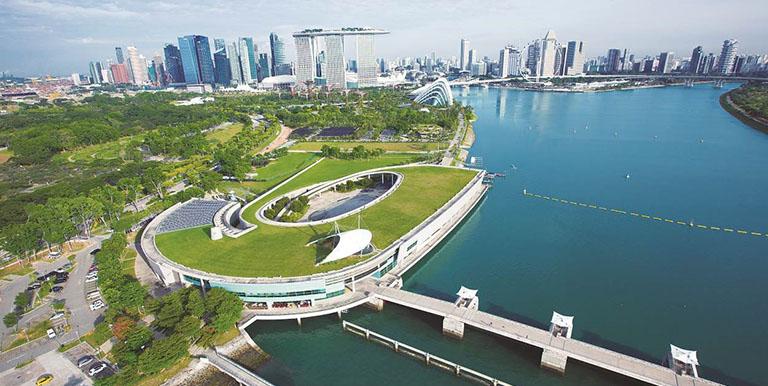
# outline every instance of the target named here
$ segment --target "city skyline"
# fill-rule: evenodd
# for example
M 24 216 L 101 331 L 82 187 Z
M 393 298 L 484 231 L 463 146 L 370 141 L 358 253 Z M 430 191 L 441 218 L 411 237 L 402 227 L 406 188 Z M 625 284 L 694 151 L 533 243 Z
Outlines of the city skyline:
M 742 4 L 739 11 L 723 16 L 714 9 L 691 9 L 683 5 L 667 5 L 663 14 L 641 12 L 637 8 L 649 9 L 654 5 L 621 5 L 621 9 L 631 13 L 637 23 L 626 23 L 625 18 L 616 18 L 620 10 L 607 9 L 588 3 L 566 16 L 547 14 L 545 18 L 537 17 L 549 6 L 501 5 L 495 3 L 491 6 L 460 1 L 451 7 L 416 5 L 407 3 L 361 5 L 332 1 L 320 7 L 312 4 L 274 4 L 258 6 L 262 21 L 255 23 L 243 20 L 248 13 L 229 11 L 242 8 L 242 4 L 222 0 L 219 6 L 194 3 L 183 5 L 174 3 L 148 4 L 125 1 L 109 3 L 13 0 L 0 4 L 0 10 L 9 17 L 1 28 L 0 51 L 6 53 L 0 60 L 0 70 L 23 76 L 50 74 L 63 75 L 74 72 L 86 73 L 88 62 L 113 57 L 115 46 L 136 47 L 147 59 L 162 54 L 164 43 L 174 43 L 177 37 L 195 34 L 232 41 L 242 36 L 252 36 L 259 52 L 269 52 L 269 33 L 275 33 L 284 38 L 285 60 L 296 62 L 294 41 L 285 38 L 307 26 L 338 27 L 349 25 L 374 25 L 392 31 L 392 36 L 376 44 L 377 56 L 388 58 L 426 55 L 433 51 L 445 58 L 457 56 L 456 41 L 462 37 L 471 41 L 479 56 L 497 57 L 499 50 L 508 44 L 517 45 L 539 38 L 550 28 L 570 40 L 586 41 L 586 57 L 602 56 L 611 48 L 627 48 L 639 56 L 654 55 L 667 50 L 687 57 L 694 46 L 702 45 L 706 53 L 719 51 L 724 39 L 739 39 L 739 51 L 743 53 L 760 53 L 766 51 L 758 30 L 748 26 L 767 22 L 768 17 L 761 4 L 752 1 Z M 715 15 L 722 23 L 699 23 Z M 341 13 L 332 11 L 343 7 L 347 11 L 340 17 L 330 18 Z M 169 13 L 178 16 L 168 20 Z M 50 60 L 39 61 L 41 55 Z M 287 12 L 290 7 L 298 12 Z

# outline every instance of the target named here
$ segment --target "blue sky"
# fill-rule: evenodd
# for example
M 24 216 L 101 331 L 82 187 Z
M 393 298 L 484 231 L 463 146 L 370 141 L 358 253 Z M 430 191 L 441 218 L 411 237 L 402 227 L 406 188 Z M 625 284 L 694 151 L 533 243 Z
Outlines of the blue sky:
M 0 69 L 19 75 L 86 73 L 88 61 L 113 58 L 113 46 L 135 45 L 147 58 L 161 52 L 163 42 L 176 42 L 176 36 L 195 33 L 230 40 L 240 36 L 253 36 L 260 47 L 266 48 L 267 35 L 273 31 L 286 38 L 289 59 L 295 55 L 290 33 L 308 27 L 369 26 L 387 29 L 393 32 L 377 40 L 377 55 L 388 58 L 425 55 L 433 51 L 444 57 L 458 55 L 460 37 L 467 37 L 482 56 L 496 56 L 505 43 L 521 44 L 543 36 L 548 28 L 554 29 L 559 40 L 584 40 L 588 56 L 604 54 L 608 48 L 627 48 L 641 56 L 671 50 L 682 56 L 688 56 L 695 45 L 702 44 L 707 52 L 717 52 L 724 38 L 737 38 L 740 42 L 740 53 L 767 53 L 768 0 L 721 1 L 699 0 L 592 1 L 584 0 L 525 2 L 518 1 L 444 0 L 383 1 L 348 0 L 293 1 L 287 0 L 256 1 L 92 0 L 0 0 Z

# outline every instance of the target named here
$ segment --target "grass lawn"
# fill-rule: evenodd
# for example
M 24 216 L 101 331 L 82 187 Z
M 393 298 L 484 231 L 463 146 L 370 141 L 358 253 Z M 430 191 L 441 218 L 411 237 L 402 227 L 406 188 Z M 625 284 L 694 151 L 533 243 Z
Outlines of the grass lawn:
M 50 320 L 45 320 L 41 322 L 34 325 L 27 329 L 23 329 L 18 332 L 17 339 L 12 342 L 10 346 L 5 348 L 5 350 L 9 350 L 13 348 L 42 337 L 47 336 L 47 330 L 51 328 L 51 324 Z
M 6 162 L 13 156 L 13 152 L 10 150 L 0 150 L 0 164 L 2 164 Z
M 288 149 L 292 150 L 315 151 L 320 151 L 323 145 L 338 147 L 343 150 L 349 150 L 357 146 L 361 145 L 368 149 L 382 148 L 386 151 L 399 152 L 421 152 L 438 150 L 438 146 L 443 149 L 447 148 L 447 144 L 434 142 L 299 142 Z
M 98 349 L 101 345 L 112 337 L 112 332 L 109 326 L 106 322 L 101 322 L 96 325 L 95 329 L 82 338 L 94 348 Z
M 214 342 L 213 342 L 215 346 L 220 346 L 225 344 L 236 338 L 240 333 L 239 329 L 234 325 L 220 335 L 215 338 Z
M 157 235 L 156 242 L 159 249 L 170 259 L 179 263 L 205 271 L 224 275 L 250 277 L 300 276 L 343 268 L 370 257 L 352 257 L 319 266 L 314 265 L 322 258 L 314 246 L 306 247 L 307 243 L 330 232 L 333 226 L 329 223 L 323 226 L 288 228 L 258 223 L 258 229 L 238 239 L 225 238 L 217 241 L 210 241 L 208 226 Z M 373 232 L 373 244 L 382 250 L 409 231 L 442 206 L 471 180 L 476 171 L 423 166 L 423 167 L 398 169 L 404 176 L 404 181 L 396 191 L 380 202 L 362 212 L 363 226 Z M 270 197 L 321 181 L 326 181 L 356 172 L 382 166 L 383 159 L 362 161 L 325 160 L 273 193 Z M 338 222 L 342 229 L 356 228 L 357 216 L 351 216 Z M 263 197 L 244 215 L 256 222 L 254 213 L 269 197 Z
M 150 376 L 144 377 L 135 384 L 135 386 L 160 386 L 177 374 L 185 370 L 191 361 L 191 356 L 184 356 L 183 358 L 164 370 L 156 374 Z
M 53 158 L 70 162 L 91 162 L 95 160 L 107 160 L 120 158 L 124 151 L 131 141 L 143 142 L 143 134 L 124 137 L 118 140 L 105 143 L 88 146 L 75 150 L 63 152 Z
M 279 158 L 260 168 L 255 168 L 250 172 L 257 173 L 253 181 L 226 181 L 221 184 L 222 191 L 227 191 L 232 190 L 243 195 L 256 194 L 265 191 L 281 182 L 300 170 L 314 162 L 319 157 L 311 153 L 290 153 Z
M 244 125 L 239 122 L 227 126 L 221 129 L 219 129 L 206 133 L 205 136 L 208 139 L 218 143 L 224 143 L 228 141 L 243 129 Z
M 135 278 L 136 277 L 135 272 L 135 258 L 137 257 L 137 253 L 134 249 L 130 248 L 126 248 L 123 252 L 121 258 L 120 256 L 120 260 L 122 267 L 123 273 L 124 273 Z
M 9 275 L 16 275 L 21 276 L 26 275 L 33 272 L 33 268 L 27 265 L 23 265 L 21 262 L 16 264 L 10 265 L 0 270 L 0 278 L 3 278 Z

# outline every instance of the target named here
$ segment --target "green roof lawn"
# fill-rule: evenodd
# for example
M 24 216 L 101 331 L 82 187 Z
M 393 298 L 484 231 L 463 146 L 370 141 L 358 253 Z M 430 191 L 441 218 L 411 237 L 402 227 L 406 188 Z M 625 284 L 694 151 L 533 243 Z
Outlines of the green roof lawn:
M 332 231 L 332 225 L 291 228 L 274 226 L 257 222 L 259 228 L 237 239 L 226 238 L 216 241 L 210 240 L 208 226 L 161 234 L 156 237 L 157 246 L 168 259 L 192 268 L 221 275 L 244 277 L 283 277 L 300 276 L 339 269 L 356 263 L 369 257 L 352 257 L 319 266 L 314 265 L 322 258 L 315 246 L 305 246 L 311 241 Z M 442 206 L 468 183 L 477 172 L 469 170 L 452 169 L 429 166 L 419 167 L 398 169 L 404 176 L 403 182 L 397 190 L 380 202 L 362 212 L 362 227 L 372 231 L 374 245 L 382 250 L 412 229 Z M 251 220 L 256 210 L 271 197 L 311 184 L 341 177 L 362 170 L 380 167 L 374 160 L 363 161 L 323 160 L 314 167 L 252 206 L 246 218 Z M 338 222 L 342 230 L 357 228 L 357 216 L 350 216 Z

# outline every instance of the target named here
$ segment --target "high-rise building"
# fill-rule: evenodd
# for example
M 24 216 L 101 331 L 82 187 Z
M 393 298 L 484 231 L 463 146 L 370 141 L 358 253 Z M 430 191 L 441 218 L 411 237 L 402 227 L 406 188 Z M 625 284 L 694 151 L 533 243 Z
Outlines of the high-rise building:
M 373 35 L 387 34 L 387 31 L 370 28 L 361 28 L 356 27 L 334 30 L 310 29 L 292 34 L 296 43 L 297 57 L 296 76 L 298 85 L 303 88 L 309 82 L 316 82 L 318 70 L 317 52 L 325 51 L 325 69 L 321 71 L 327 85 L 340 88 L 346 88 L 346 64 L 344 44 L 344 37 L 352 35 L 358 37 L 356 53 L 355 64 L 363 67 L 358 73 L 358 86 L 368 86 L 376 83 L 375 64 L 376 64 L 373 40 Z M 315 39 L 322 39 L 319 43 L 324 43 L 324 50 L 322 50 L 323 45 L 318 43 Z
M 295 42 L 297 53 L 296 70 L 297 84 L 301 86 L 308 82 L 314 82 L 316 75 L 315 50 L 315 37 L 311 35 L 306 36 L 295 36 Z
M 540 57 L 540 65 L 539 70 L 536 75 L 544 77 L 550 77 L 554 75 L 555 69 L 556 49 L 557 43 L 556 36 L 553 30 L 549 30 L 542 41 Z
M 704 56 L 703 51 L 703 46 L 698 46 L 693 49 L 690 61 L 689 60 L 688 70 L 687 72 L 694 74 L 699 74 L 701 73 Z
M 115 47 L 115 52 L 118 65 L 119 64 L 123 64 L 124 62 L 124 57 L 123 52 L 121 47 Z
M 142 85 L 146 84 L 148 80 L 147 67 L 146 61 L 143 56 L 139 55 L 138 50 L 132 46 L 128 46 L 126 49 L 128 58 L 129 72 L 132 82 L 137 85 Z
M 501 78 L 505 78 L 509 76 L 510 68 L 510 56 L 512 47 L 506 46 L 499 52 L 498 71 L 498 76 Z
M 286 67 L 280 65 L 286 64 L 285 54 L 284 49 L 284 42 L 280 39 L 278 35 L 274 33 L 270 33 L 269 39 L 270 43 L 271 63 L 266 73 L 273 75 L 289 75 L 278 72 Z
M 116 64 L 111 64 L 110 67 L 114 83 L 117 84 L 127 84 L 131 83 L 129 73 L 125 63 L 118 63 Z
M 248 41 L 244 38 L 240 38 L 238 41 L 238 47 L 240 62 L 240 66 L 242 81 L 243 83 L 248 84 L 253 83 L 253 80 L 251 68 L 251 63 L 252 61 L 250 57 L 252 54 L 251 46 L 249 46 Z
M 509 55 L 509 67 L 508 71 L 507 76 L 520 76 L 522 72 L 522 53 L 517 48 L 511 47 Z
M 539 65 L 541 50 L 541 40 L 536 39 L 533 43 L 528 46 L 527 52 L 526 63 L 526 67 L 531 75 L 535 76 L 539 74 Z
M 80 74 L 78 73 L 74 73 L 72 74 L 71 75 L 71 79 L 73 83 L 75 86 L 79 86 L 82 84 Z
M 253 38 L 249 37 L 240 38 L 244 43 L 248 53 L 248 67 L 250 74 L 250 79 L 249 83 L 255 81 L 257 78 L 257 64 L 256 47 L 253 42 Z M 242 56 L 243 46 L 241 42 L 241 54 Z M 242 68 L 245 69 L 245 67 Z
M 555 66 L 555 70 L 553 74 L 559 76 L 566 75 L 567 46 L 568 45 L 562 45 L 558 44 L 556 47 Z
M 620 66 L 621 62 L 621 50 L 613 48 L 608 50 L 605 72 L 610 74 L 614 74 L 620 72 L 621 68 Z
M 214 41 L 214 53 L 220 50 L 225 49 L 225 44 L 226 46 L 225 40 L 222 38 L 215 38 Z
M 168 76 L 167 83 L 185 83 L 184 71 L 181 58 L 181 54 L 178 47 L 172 44 L 165 44 L 163 49 L 165 62 L 165 68 Z
M 214 52 L 215 80 L 216 84 L 227 86 L 231 83 L 232 80 L 230 63 L 226 53 L 226 48 L 222 46 L 222 48 Z
M 238 84 L 244 83 L 240 62 L 240 59 L 236 44 L 232 43 L 226 46 L 226 53 L 229 61 L 230 71 L 230 76 L 231 82 Z
M 257 74 L 258 76 L 257 80 L 260 82 L 265 78 L 270 76 L 270 65 L 268 55 L 265 53 L 259 53 L 258 56 L 258 70 Z
M 344 36 L 339 34 L 340 35 L 331 35 L 325 37 L 326 66 L 327 70 L 323 74 L 326 80 L 326 85 L 338 88 L 346 88 L 346 67 L 344 51 Z
M 471 49 L 469 50 L 468 61 L 468 70 L 471 70 L 471 66 L 475 63 L 479 61 L 477 49 Z
M 722 47 L 720 56 L 718 61 L 717 68 L 717 73 L 721 75 L 729 75 L 733 73 L 733 69 L 738 47 L 738 41 L 734 39 L 729 39 L 724 41 Z
M 89 69 L 91 81 L 94 84 L 98 84 L 103 83 L 101 76 L 101 66 L 99 62 L 95 62 L 91 61 L 89 64 Z
M 164 66 L 163 61 L 160 55 L 155 55 L 152 60 L 151 66 L 154 70 L 155 75 L 156 77 L 156 81 L 158 85 L 164 86 L 168 84 L 167 73 Z
M 470 63 L 471 63 L 469 55 L 470 55 L 470 41 L 466 39 L 461 39 L 460 52 L 459 60 L 460 60 L 459 64 L 460 70 L 469 70 Z
M 585 53 L 584 52 L 583 41 L 569 41 L 567 45 L 567 49 L 566 62 L 565 66 L 566 68 L 566 75 L 575 75 L 583 73 Z
M 363 35 L 357 35 L 356 44 L 356 62 L 358 83 L 358 87 L 365 87 L 374 86 L 377 84 L 375 55 L 374 44 L 374 35 L 368 34 Z
M 672 65 L 674 60 L 674 52 L 662 52 L 659 56 L 659 62 L 657 68 L 657 72 L 663 74 L 670 73 L 672 69 Z
M 213 60 L 212 59 L 209 40 L 206 36 L 196 35 L 189 35 L 178 38 L 185 80 L 186 84 L 213 84 L 215 81 Z

